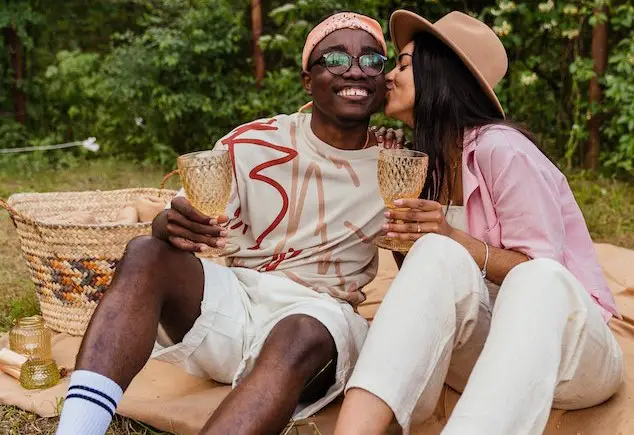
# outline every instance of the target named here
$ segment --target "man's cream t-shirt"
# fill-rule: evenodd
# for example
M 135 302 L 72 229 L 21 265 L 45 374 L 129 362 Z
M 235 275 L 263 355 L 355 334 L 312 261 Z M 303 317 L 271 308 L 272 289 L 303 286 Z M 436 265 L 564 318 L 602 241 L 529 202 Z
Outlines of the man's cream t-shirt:
M 371 239 L 381 230 L 384 208 L 377 182 L 378 147 L 352 151 L 344 151 L 331 146 L 317 138 L 310 127 L 311 115 L 296 113 L 252 122 L 239 127 L 217 142 L 216 149 L 229 149 L 234 167 L 234 190 L 226 213 L 229 217 L 230 241 L 240 246 L 240 252 L 228 259 L 227 264 L 233 267 L 244 267 L 262 272 L 282 275 L 319 292 L 324 292 L 355 305 L 366 299 L 361 289 L 375 277 L 378 266 L 378 252 Z

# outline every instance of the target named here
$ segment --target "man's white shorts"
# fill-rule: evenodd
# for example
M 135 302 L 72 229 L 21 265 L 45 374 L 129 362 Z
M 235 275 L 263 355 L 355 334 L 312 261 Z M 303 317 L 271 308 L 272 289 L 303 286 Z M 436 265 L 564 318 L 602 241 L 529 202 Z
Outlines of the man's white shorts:
M 327 294 L 317 292 L 284 277 L 243 268 L 231 268 L 219 265 L 209 260 L 201 259 L 205 278 L 201 315 L 180 343 L 174 344 L 160 331 L 152 357 L 156 359 L 179 365 L 193 375 L 235 385 L 252 370 L 266 338 L 276 324 L 288 316 L 302 314 L 315 318 L 326 327 L 334 339 L 338 353 L 337 358 L 336 381 L 323 398 L 312 404 L 297 408 L 294 418 L 299 419 L 308 417 L 326 405 L 341 393 L 351 373 L 366 335 L 368 324 L 349 304 L 339 301 Z

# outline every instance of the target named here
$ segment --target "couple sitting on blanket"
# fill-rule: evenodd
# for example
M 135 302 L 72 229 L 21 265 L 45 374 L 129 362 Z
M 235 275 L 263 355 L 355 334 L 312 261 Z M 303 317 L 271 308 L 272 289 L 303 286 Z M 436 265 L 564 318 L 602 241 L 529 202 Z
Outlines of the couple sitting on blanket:
M 151 357 L 183 366 L 186 371 L 235 386 L 206 423 L 202 434 L 278 434 L 290 419 L 311 416 L 345 390 L 336 434 L 384 434 L 395 418 L 404 432 L 431 415 L 444 383 L 463 393 L 444 430 L 443 434 L 538 434 L 544 429 L 551 407 L 574 409 L 598 405 L 616 392 L 623 378 L 622 353 L 606 322 L 618 313 L 599 266 L 584 219 L 563 174 L 538 149 L 529 133 L 507 121 L 493 89 L 506 73 L 507 59 L 502 43 L 484 23 L 455 11 L 433 24 L 411 12 L 397 11 L 391 17 L 390 32 L 399 54 L 396 68 L 385 73 L 386 44 L 378 22 L 352 12 L 333 15 L 310 32 L 303 52 L 301 81 L 313 100 L 312 114 L 281 115 L 241 126 L 217 142 L 216 147 L 230 150 L 235 168 L 236 188 L 226 216 L 213 219 L 195 210 L 181 195 L 153 222 L 153 235 L 130 241 L 112 284 L 96 311 L 83 341 L 62 413 L 58 434 L 104 434 L 124 390 Z M 375 136 L 368 133 L 370 117 L 385 102 L 385 113 L 413 127 L 413 148 L 428 154 L 431 162 L 420 199 L 400 200 L 395 211 L 385 212 L 376 181 L 378 148 Z M 406 257 L 396 255 L 400 269 L 370 327 L 354 308 L 365 299 L 363 288 L 377 273 L 378 253 L 371 239 L 381 231 L 393 238 L 416 241 Z M 226 245 L 228 221 L 241 251 L 224 266 L 193 256 L 192 252 Z M 167 337 L 156 340 L 159 324 Z

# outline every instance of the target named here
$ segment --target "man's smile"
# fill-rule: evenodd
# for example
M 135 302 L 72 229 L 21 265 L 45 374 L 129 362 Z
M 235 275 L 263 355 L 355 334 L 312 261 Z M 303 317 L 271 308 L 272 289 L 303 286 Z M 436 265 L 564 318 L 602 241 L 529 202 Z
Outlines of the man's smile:
M 349 86 L 344 86 L 336 90 L 336 95 L 341 98 L 351 101 L 361 101 L 367 99 L 372 93 L 369 88 L 359 85 L 347 85 Z

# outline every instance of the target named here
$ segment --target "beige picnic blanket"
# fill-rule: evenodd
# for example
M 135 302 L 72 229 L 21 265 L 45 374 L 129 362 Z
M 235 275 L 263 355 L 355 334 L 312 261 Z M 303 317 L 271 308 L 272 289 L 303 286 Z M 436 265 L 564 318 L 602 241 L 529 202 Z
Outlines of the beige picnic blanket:
M 595 244 L 600 261 L 623 316 L 623 320 L 612 320 L 610 325 L 621 343 L 626 361 L 626 381 L 621 390 L 608 402 L 590 409 L 569 412 L 556 410 L 552 412 L 546 431 L 547 435 L 604 435 L 634 434 L 634 279 L 634 251 L 605 244 Z M 141 421 L 162 430 L 183 434 L 193 434 L 197 432 L 229 391 L 229 387 L 190 376 L 179 369 L 166 363 L 150 361 L 136 378 L 124 396 L 117 410 L 121 414 Z M 0 372 L 0 403 L 14 405 L 46 417 L 56 416 L 67 387 L 67 380 L 48 390 L 31 392 L 22 389 L 17 381 Z M 379 275 L 367 289 L 368 299 L 360 309 L 363 315 L 371 319 L 397 270 L 390 253 L 382 251 Z M 433 417 L 423 425 L 412 428 L 415 435 L 439 434 L 459 395 L 446 386 Z M 81 339 L 62 334 L 54 336 L 53 347 L 54 357 L 60 366 L 71 368 Z M 341 398 L 315 416 L 314 421 L 324 435 L 332 434 Z M 8 345 L 6 336 L 0 338 L 0 348 Z M 312 433 L 306 428 L 302 428 L 301 433 Z

